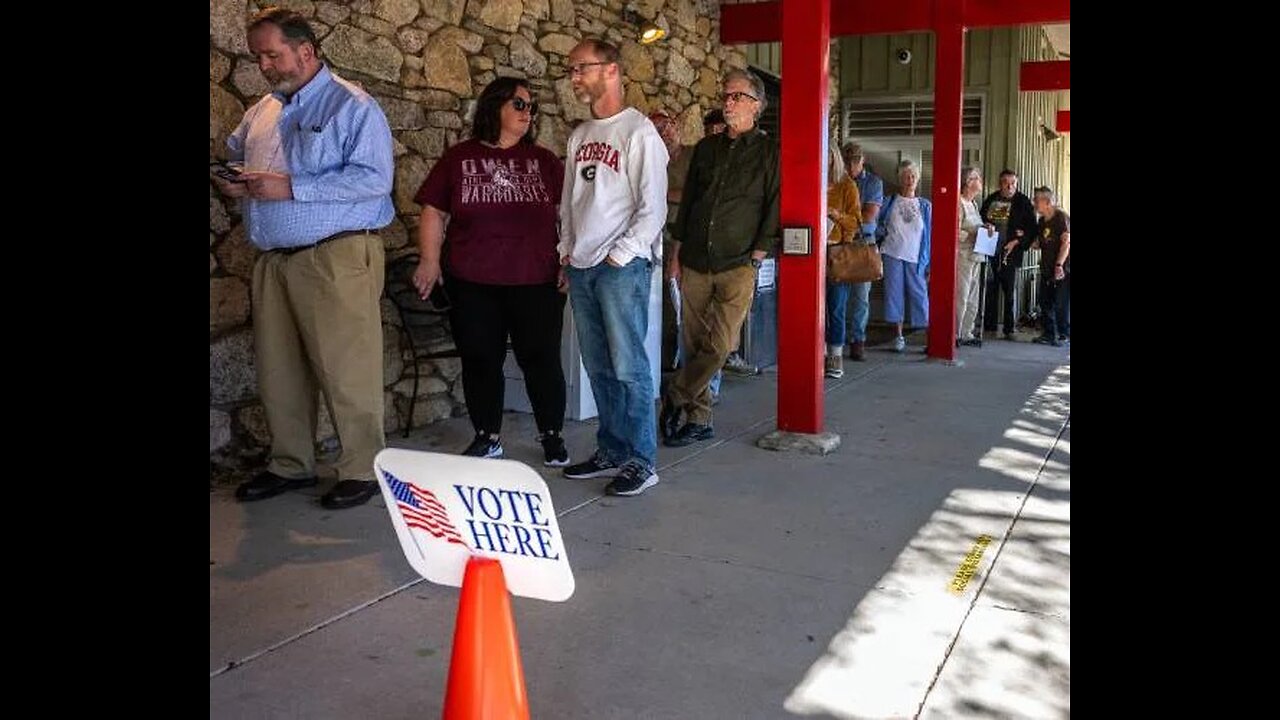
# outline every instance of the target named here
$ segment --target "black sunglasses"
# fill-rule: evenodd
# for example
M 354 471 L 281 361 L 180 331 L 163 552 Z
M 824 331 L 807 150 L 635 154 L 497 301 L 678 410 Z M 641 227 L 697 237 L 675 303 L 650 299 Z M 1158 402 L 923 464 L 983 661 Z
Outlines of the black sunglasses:
M 527 109 L 532 114 L 537 114 L 538 109 L 538 105 L 537 101 L 532 101 L 528 102 L 517 96 L 512 98 L 512 104 L 514 109 L 518 112 L 523 112 Z

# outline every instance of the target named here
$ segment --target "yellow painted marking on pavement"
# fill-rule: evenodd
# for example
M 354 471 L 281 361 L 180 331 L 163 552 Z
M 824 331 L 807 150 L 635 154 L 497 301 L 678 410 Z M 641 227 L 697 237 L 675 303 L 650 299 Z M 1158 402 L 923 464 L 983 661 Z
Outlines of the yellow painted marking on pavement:
M 991 537 L 984 534 L 977 538 L 968 554 L 963 559 L 948 585 L 949 591 L 955 594 L 962 594 L 977 571 L 986 548 L 992 541 Z

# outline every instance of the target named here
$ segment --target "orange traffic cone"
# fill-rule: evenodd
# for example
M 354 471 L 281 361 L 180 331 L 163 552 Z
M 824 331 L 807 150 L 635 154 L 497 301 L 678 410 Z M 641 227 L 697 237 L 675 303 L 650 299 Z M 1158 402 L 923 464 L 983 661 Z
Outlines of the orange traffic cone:
M 471 556 L 466 566 L 458 610 L 443 716 L 445 720 L 528 720 L 530 716 L 510 599 L 501 564 L 496 559 Z

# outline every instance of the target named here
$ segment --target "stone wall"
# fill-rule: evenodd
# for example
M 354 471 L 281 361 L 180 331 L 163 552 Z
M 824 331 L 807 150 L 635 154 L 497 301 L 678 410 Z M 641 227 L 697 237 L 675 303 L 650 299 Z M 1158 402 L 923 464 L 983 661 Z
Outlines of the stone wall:
M 689 144 L 701 136 L 701 117 L 716 104 L 720 76 L 730 67 L 746 67 L 740 48 L 720 46 L 718 0 L 629 0 L 624 5 L 667 30 L 667 38 L 651 47 L 636 44 L 637 26 L 622 20 L 624 0 L 356 0 L 349 2 L 286 0 L 280 3 L 310 17 L 327 61 L 338 74 L 361 85 L 378 99 L 389 120 L 395 140 L 396 170 L 394 198 L 398 216 L 383 232 L 389 259 L 413 250 L 419 208 L 411 196 L 445 148 L 461 139 L 480 90 L 498 75 L 528 78 L 540 107 L 538 142 L 563 157 L 570 122 L 589 117 L 588 108 L 574 100 L 565 68 L 566 55 L 582 37 L 602 37 L 622 48 L 627 102 L 645 112 L 664 108 L 679 120 L 683 140 Z M 210 182 L 210 467 L 234 468 L 259 462 L 269 441 L 261 405 L 257 400 L 250 312 L 249 278 L 258 251 L 247 243 L 235 203 L 225 203 Z M 269 89 L 248 52 L 244 29 L 247 16 L 266 3 L 226 0 L 210 0 L 210 157 L 225 156 L 225 140 L 247 108 Z M 420 388 L 413 419 L 405 417 L 411 384 L 393 310 L 384 299 L 387 432 L 399 431 L 407 421 L 415 427 L 464 413 L 458 361 L 435 361 Z M 331 423 L 323 416 L 317 439 L 324 450 L 337 447 Z

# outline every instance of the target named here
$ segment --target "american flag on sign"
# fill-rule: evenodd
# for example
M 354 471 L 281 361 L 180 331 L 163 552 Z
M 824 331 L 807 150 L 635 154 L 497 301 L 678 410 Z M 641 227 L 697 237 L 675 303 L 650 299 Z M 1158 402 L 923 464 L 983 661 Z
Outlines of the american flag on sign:
M 449 519 L 446 508 L 431 491 L 420 488 L 410 482 L 401 481 L 383 468 L 383 473 L 404 520 L 409 527 L 425 530 L 435 537 L 445 539 L 449 542 L 468 547 Z

